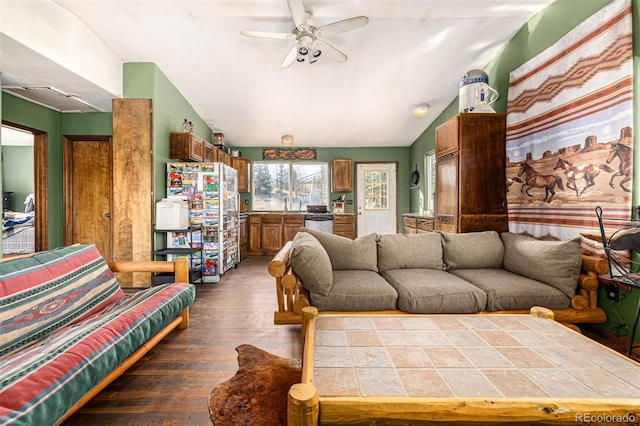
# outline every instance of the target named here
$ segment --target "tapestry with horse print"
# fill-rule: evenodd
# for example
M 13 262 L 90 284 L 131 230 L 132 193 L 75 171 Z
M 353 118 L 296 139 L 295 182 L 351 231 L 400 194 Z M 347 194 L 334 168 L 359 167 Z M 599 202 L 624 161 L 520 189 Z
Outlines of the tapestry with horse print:
M 632 105 L 632 17 L 630 0 L 614 0 L 575 28 L 553 45 L 515 70 L 510 75 L 507 111 L 506 167 L 509 228 L 512 232 L 526 232 L 535 236 L 551 235 L 564 239 L 573 238 L 582 233 L 592 233 L 599 227 L 594 207 L 601 206 L 609 218 L 629 219 L 631 214 L 633 138 L 632 133 L 633 114 Z

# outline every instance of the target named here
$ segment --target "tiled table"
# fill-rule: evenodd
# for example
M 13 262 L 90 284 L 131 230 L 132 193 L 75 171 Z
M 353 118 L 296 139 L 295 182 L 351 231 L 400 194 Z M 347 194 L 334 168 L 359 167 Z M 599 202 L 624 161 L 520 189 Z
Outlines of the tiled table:
M 342 424 L 355 419 L 365 424 L 382 419 L 417 422 L 426 420 L 459 421 L 483 419 L 487 422 L 592 422 L 598 416 L 611 416 L 602 419 L 609 423 L 614 420 L 640 422 L 640 364 L 621 355 L 551 320 L 527 315 L 382 315 L 378 316 L 320 315 L 315 320 L 313 342 L 313 362 L 312 379 L 320 400 L 319 424 Z

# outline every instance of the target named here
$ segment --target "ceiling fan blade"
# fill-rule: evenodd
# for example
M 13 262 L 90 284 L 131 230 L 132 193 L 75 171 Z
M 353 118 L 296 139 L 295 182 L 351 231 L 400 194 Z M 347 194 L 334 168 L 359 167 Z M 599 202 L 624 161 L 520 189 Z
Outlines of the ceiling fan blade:
M 292 39 L 296 39 L 295 35 L 291 33 L 276 33 L 270 32 L 250 31 L 246 31 L 244 30 L 240 32 L 242 36 L 262 38 L 279 39 L 285 39 L 283 40 Z
M 362 27 L 366 26 L 369 20 L 366 16 L 360 16 L 334 22 L 320 27 L 315 29 L 314 34 L 318 37 L 328 36 L 354 30 Z
M 287 68 L 296 60 L 297 54 L 297 44 L 295 44 L 289 52 L 283 61 L 281 65 L 282 68 Z
M 326 42 L 319 39 L 316 39 L 315 41 L 322 52 L 327 54 L 337 61 L 340 62 L 346 62 L 348 58 L 345 54 Z
M 295 27 L 300 30 L 308 28 L 306 13 L 302 0 L 287 0 L 289 8 Z

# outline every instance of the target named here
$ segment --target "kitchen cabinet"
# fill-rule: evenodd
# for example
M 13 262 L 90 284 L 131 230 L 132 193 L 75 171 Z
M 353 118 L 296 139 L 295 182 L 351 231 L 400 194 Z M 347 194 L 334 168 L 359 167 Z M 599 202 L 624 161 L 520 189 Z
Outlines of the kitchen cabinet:
M 250 163 L 247 158 L 239 157 L 232 157 L 232 167 L 237 170 L 238 174 L 238 192 L 250 192 L 250 187 L 249 183 L 250 179 L 249 177 L 250 173 Z
M 299 231 L 302 226 L 304 226 L 304 216 L 300 214 L 284 214 L 283 217 L 283 237 L 282 241 L 285 243 L 292 240 Z
M 192 133 L 188 132 L 171 132 L 169 142 L 169 158 L 174 160 L 183 161 L 195 161 L 202 162 L 204 159 L 203 155 L 204 153 L 204 147 L 205 141 Z
M 217 156 L 218 150 L 214 146 L 214 145 L 206 141 L 203 141 L 203 161 L 206 162 L 217 162 Z
M 261 219 L 261 247 L 263 251 L 270 253 L 277 253 L 283 245 L 282 224 L 282 215 L 263 215 Z
M 356 236 L 355 215 L 351 214 L 333 214 L 333 234 L 343 236 L 355 240 Z
M 304 224 L 304 215 L 292 213 L 276 213 L 262 214 L 248 214 L 249 223 L 248 250 L 248 255 L 275 255 L 282 247 L 286 242 L 292 240 L 299 230 Z
M 447 232 L 470 232 L 488 230 L 500 232 L 508 230 L 506 203 L 505 155 L 506 115 L 495 113 L 461 113 L 436 128 L 436 176 L 435 229 Z
M 248 215 L 248 222 L 249 224 L 248 229 L 249 233 L 248 238 L 248 247 L 249 255 L 262 255 L 261 232 L 261 219 L 259 215 Z
M 247 217 L 246 213 L 239 213 L 239 256 L 241 261 L 247 257 L 248 249 L 248 224 Z
M 428 217 L 420 215 L 403 215 L 403 234 L 414 234 L 430 232 L 434 231 L 434 221 L 433 217 Z
M 333 158 L 331 165 L 331 187 L 332 192 L 345 193 L 353 192 L 353 188 L 352 184 L 353 180 L 353 174 L 352 159 Z

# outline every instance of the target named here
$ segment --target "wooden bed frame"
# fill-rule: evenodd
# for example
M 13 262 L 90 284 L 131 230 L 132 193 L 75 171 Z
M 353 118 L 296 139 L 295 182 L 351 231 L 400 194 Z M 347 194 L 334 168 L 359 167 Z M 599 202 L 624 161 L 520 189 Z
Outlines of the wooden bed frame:
M 180 312 L 178 316 L 171 321 L 115 368 L 88 392 L 56 422 L 56 425 L 60 425 L 85 404 L 139 360 L 168 334 L 175 329 L 184 329 L 188 327 L 189 323 L 189 312 L 188 307 Z M 124 273 L 137 272 L 162 272 L 175 274 L 175 282 L 189 283 L 188 258 L 179 258 L 174 261 L 142 261 L 120 262 L 108 262 L 108 265 L 112 272 L 120 272 Z M 1 262 L 18 258 L 23 258 L 31 256 L 36 253 L 15 256 L 0 259 Z
M 288 241 L 272 259 L 268 265 L 268 273 L 275 278 L 278 310 L 274 312 L 274 324 L 278 325 L 287 324 L 302 324 L 302 309 L 311 305 L 309 293 L 301 284 L 290 263 L 290 253 L 293 241 Z M 608 264 L 606 259 L 592 256 L 582 255 L 582 266 L 577 291 L 568 308 L 564 309 L 554 309 L 553 313 L 556 321 L 567 324 L 591 323 L 595 324 L 604 323 L 607 319 L 606 314 L 598 305 L 598 275 L 608 273 Z M 387 310 L 385 311 L 376 311 L 348 312 L 352 314 L 374 315 L 381 314 L 408 314 L 399 310 Z M 482 312 L 479 314 L 528 314 L 530 310 L 507 310 L 509 311 Z

